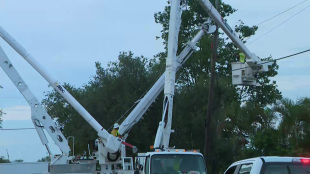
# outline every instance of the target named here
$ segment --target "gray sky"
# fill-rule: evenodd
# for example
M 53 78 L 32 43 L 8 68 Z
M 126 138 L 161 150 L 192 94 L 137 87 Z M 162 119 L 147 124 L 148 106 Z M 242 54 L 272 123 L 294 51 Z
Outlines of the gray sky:
M 161 25 L 154 23 L 154 13 L 164 9 L 166 1 L 151 0 L 147 1 L 143 0 L 124 1 L 116 0 L 111 1 L 103 0 L 59 0 L 49 1 L 29 0 L 25 1 L 19 0 L 0 0 L 0 25 L 8 31 L 19 43 L 23 45 L 52 76 L 61 82 L 67 82 L 78 87 L 88 82 L 89 78 L 95 74 L 95 61 L 100 61 L 104 67 L 110 61 L 117 60 L 120 51 L 131 51 L 137 56 L 143 55 L 150 58 L 157 53 L 163 50 L 162 40 L 155 40 L 156 36 L 160 36 Z M 310 7 L 304 10 L 263 37 L 252 43 L 256 39 L 291 17 L 306 7 L 310 5 L 310 1 L 306 2 L 274 19 L 260 25 L 257 34 L 248 40 L 248 48 L 259 57 L 263 58 L 271 55 L 277 58 L 305 50 L 310 48 L 308 32 L 310 13 Z M 280 61 L 279 75 L 275 78 L 283 95 L 294 100 L 303 97 L 310 97 L 310 81 L 308 81 L 310 73 L 310 52 Z M 259 1 L 247 0 L 223 0 L 239 10 L 227 18 L 229 24 L 233 27 L 240 18 L 247 25 L 255 25 L 303 1 L 281 0 L 263 0 Z M 26 131 L 0 131 L 0 156 L 6 156 L 6 148 L 9 152 L 10 160 L 23 159 L 27 161 L 34 161 L 47 155 L 34 129 Z M 0 84 L 5 88 L 0 91 L 0 107 L 7 113 L 4 117 L 3 128 L 14 128 L 33 127 L 30 118 L 30 112 L 27 103 L 2 70 L 0 70 Z M 48 83 L 42 78 L 18 55 L 0 38 L 0 44 L 3 48 L 32 91 L 39 99 L 43 99 L 43 92 L 49 90 L 47 87 Z M 55 146 L 52 150 L 58 150 Z

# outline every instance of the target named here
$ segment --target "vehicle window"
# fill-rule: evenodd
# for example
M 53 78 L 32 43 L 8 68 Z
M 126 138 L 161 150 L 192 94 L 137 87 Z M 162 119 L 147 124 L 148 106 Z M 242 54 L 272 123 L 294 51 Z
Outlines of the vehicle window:
M 149 159 L 151 158 L 147 157 L 146 158 L 145 167 L 144 171 L 145 169 L 145 174 L 149 174 L 149 162 L 150 160 Z
M 153 155 L 151 158 L 151 174 L 181 174 L 179 173 L 186 174 L 206 174 L 206 170 L 205 163 L 203 159 L 200 155 L 188 155 L 182 154 L 178 155 L 174 154 L 169 154 L 164 155 Z
M 297 164 L 291 163 L 266 163 L 266 164 L 263 170 L 262 174 L 309 174 L 310 172 L 310 165 Z
M 233 166 L 229 168 L 224 174 L 234 174 L 235 171 L 237 166 Z
M 264 174 L 288 174 L 288 169 L 287 171 L 286 165 L 276 164 L 272 165 L 267 165 L 265 170 Z
M 241 165 L 240 169 L 238 173 L 239 174 L 249 174 L 253 166 L 253 164 L 251 163 L 249 164 L 245 164 Z
M 288 169 L 290 172 L 290 174 L 298 174 L 296 173 L 301 174 L 309 174 L 310 172 L 310 166 L 308 165 L 290 165 L 289 164 Z

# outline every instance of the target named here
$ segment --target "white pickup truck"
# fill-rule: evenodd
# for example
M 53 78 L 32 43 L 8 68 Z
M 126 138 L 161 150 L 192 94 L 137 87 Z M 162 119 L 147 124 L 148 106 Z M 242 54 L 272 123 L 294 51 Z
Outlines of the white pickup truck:
M 283 157 L 272 156 L 268 157 L 259 157 L 247 159 L 235 162 L 228 167 L 224 174 L 310 174 L 310 158 L 302 157 Z

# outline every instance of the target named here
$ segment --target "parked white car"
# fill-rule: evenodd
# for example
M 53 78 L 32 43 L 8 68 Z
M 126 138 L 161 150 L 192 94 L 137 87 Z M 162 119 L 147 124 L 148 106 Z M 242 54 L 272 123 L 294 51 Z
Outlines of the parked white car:
M 259 157 L 247 159 L 235 162 L 228 167 L 224 174 L 310 174 L 310 158 L 302 157 L 283 157 L 272 156 L 268 157 Z

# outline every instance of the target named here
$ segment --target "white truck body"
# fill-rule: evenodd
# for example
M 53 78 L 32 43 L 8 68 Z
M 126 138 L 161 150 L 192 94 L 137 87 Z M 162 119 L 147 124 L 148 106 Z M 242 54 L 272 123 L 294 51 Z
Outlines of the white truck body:
M 24 162 L 26 163 L 0 163 L 0 173 L 3 174 L 47 174 L 48 172 L 49 164 L 48 162 L 44 162 L 28 163 Z
M 201 154 L 192 152 L 177 152 L 177 149 L 169 149 L 170 133 L 172 132 L 171 127 L 173 100 L 175 81 L 175 74 L 182 63 L 184 63 L 196 49 L 195 44 L 205 33 L 211 34 L 215 28 L 209 24 L 198 33 L 191 42 L 190 41 L 178 57 L 176 54 L 178 33 L 180 25 L 180 19 L 181 11 L 180 6 L 181 0 L 176 0 L 171 2 L 172 8 L 170 21 L 174 24 L 173 28 L 169 29 L 169 39 L 166 72 L 159 80 L 149 94 L 144 97 L 133 111 L 121 126 L 120 131 L 121 135 L 126 134 L 136 122 L 138 122 L 144 113 L 165 85 L 165 94 L 162 119 L 159 126 L 154 145 L 156 149 L 155 152 L 148 152 L 146 158 L 149 162 L 145 161 L 142 165 L 149 165 L 149 169 L 142 172 L 148 173 L 152 171 L 152 156 L 155 161 L 157 157 L 163 156 L 162 160 L 174 162 L 176 158 L 180 162 L 184 162 L 186 158 L 192 158 L 201 162 L 201 167 L 197 167 L 192 170 L 181 170 L 181 166 L 177 167 L 181 173 L 206 173 L 205 163 Z M 107 173 L 130 173 L 134 172 L 131 158 L 125 158 L 124 153 L 113 161 L 109 159 L 109 154 L 117 153 L 126 146 L 136 149 L 136 147 L 125 142 L 125 135 L 123 138 L 115 137 L 106 131 L 64 87 L 45 70 L 23 47 L 0 26 L 0 36 L 14 49 L 38 72 L 51 84 L 54 88 L 97 132 L 99 137 L 98 146 L 98 151 L 94 160 L 89 160 L 88 163 L 78 163 L 75 159 L 68 156 L 70 150 L 67 145 L 67 140 L 63 146 L 58 145 L 63 151 L 63 160 L 56 158 L 48 168 L 49 173 L 98 173 L 102 174 Z M 244 45 L 226 23 L 208 0 L 200 0 L 200 3 L 213 19 L 217 23 L 222 27 L 224 31 L 249 58 L 246 67 L 254 70 L 244 75 L 241 73 L 234 76 L 239 80 L 237 84 L 255 85 L 255 78 L 252 79 L 253 75 L 253 71 L 258 72 L 263 72 L 268 70 L 267 65 L 259 65 L 260 60 L 254 54 L 250 53 Z M 13 74 L 11 77 L 12 81 L 21 79 L 17 72 L 13 71 L 12 65 L 7 58 L 4 52 L 0 56 L 3 58 L 2 67 L 8 74 Z M 39 124 L 45 121 L 35 122 L 41 129 L 37 129 L 43 144 L 48 144 L 43 134 L 43 129 L 50 130 L 49 134 L 55 130 L 49 126 L 54 124 L 50 118 L 47 124 Z M 30 90 L 26 89 L 28 93 L 24 95 L 26 99 L 29 98 L 29 94 Z M 57 142 L 60 136 L 55 136 L 53 140 Z M 13 170 L 9 172 L 0 172 L 3 173 L 14 173 Z M 21 83 L 16 83 L 17 89 Z M 241 72 L 241 70 L 233 68 L 235 70 Z M 197 164 L 189 162 L 193 166 Z M 41 120 L 45 120 L 45 115 Z M 100 168 L 98 171 L 97 164 Z
M 229 166 L 227 170 L 223 173 L 226 174 L 260 174 L 291 174 L 310 173 L 310 158 L 300 157 L 285 157 L 273 156 L 269 156 L 267 157 L 259 157 L 246 159 L 235 162 Z
M 192 174 L 206 174 L 206 168 L 204 159 L 202 154 L 195 151 L 187 151 L 183 149 L 166 149 L 166 151 L 155 150 L 154 152 L 139 153 L 135 163 L 137 171 L 142 174 L 177 174 L 181 173 Z

